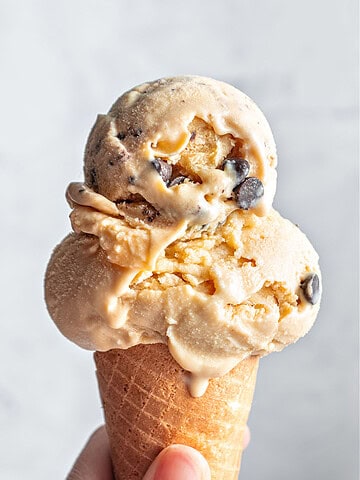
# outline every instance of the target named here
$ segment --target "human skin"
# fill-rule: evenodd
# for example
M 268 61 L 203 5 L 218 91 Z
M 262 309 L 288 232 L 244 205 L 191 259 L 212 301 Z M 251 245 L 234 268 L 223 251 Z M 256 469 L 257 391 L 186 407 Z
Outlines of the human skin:
M 206 461 L 202 455 L 192 448 L 182 445 L 172 445 L 161 452 L 149 468 L 143 480 L 210 480 L 210 471 Z M 91 436 L 80 454 L 66 480 L 113 480 L 113 476 L 112 471 L 108 439 L 105 427 L 101 426 Z M 244 438 L 244 450 L 250 442 L 250 431 L 246 427 Z

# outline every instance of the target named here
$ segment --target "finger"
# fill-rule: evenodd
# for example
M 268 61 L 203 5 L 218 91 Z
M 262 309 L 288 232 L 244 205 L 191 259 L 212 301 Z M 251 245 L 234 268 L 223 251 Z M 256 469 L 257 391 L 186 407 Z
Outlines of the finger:
M 210 480 L 211 476 L 209 467 L 204 457 L 196 450 L 190 447 L 181 445 L 172 445 L 161 452 L 150 467 L 143 480 Z
M 93 433 L 83 450 L 80 454 L 66 480 L 113 480 L 112 468 L 111 464 L 108 439 L 104 425 Z

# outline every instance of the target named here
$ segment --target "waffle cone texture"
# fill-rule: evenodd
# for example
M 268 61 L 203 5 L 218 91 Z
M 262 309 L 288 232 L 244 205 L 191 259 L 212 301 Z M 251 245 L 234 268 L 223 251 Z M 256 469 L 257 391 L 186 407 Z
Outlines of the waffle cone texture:
M 207 391 L 202 397 L 194 398 L 190 395 L 186 385 L 187 372 L 180 367 L 170 354 L 166 345 L 160 344 L 152 345 L 139 345 L 126 350 L 116 349 L 105 352 L 96 352 L 94 356 L 96 362 L 98 383 L 104 410 L 107 431 L 109 436 L 112 462 L 116 480 L 142 479 L 149 466 L 162 449 L 172 444 L 184 444 L 199 450 L 209 462 L 213 480 L 236 480 L 239 473 L 244 432 L 251 406 L 256 379 L 259 357 L 251 357 L 243 361 L 224 377 L 210 380 Z

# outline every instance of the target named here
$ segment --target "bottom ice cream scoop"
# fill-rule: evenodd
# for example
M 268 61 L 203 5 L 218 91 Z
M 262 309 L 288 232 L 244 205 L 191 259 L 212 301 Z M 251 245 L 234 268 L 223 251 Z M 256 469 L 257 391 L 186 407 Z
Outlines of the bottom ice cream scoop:
M 182 238 L 174 241 L 158 254 L 152 271 L 140 269 L 133 261 L 135 255 L 140 256 L 143 248 L 145 258 L 151 247 L 151 238 L 142 236 L 139 232 L 123 225 L 123 221 L 83 206 L 76 219 L 77 228 L 87 233 L 70 234 L 55 251 L 48 267 L 46 297 L 50 313 L 63 334 L 84 348 L 101 351 L 117 348 L 127 348 L 134 345 L 159 342 L 167 344 L 172 355 L 181 366 L 192 373 L 192 394 L 202 394 L 209 378 L 223 375 L 249 355 L 262 355 L 281 350 L 307 333 L 314 321 L 319 307 L 319 285 L 315 283 L 320 277 L 317 254 L 299 228 L 273 210 L 265 217 L 235 211 L 214 231 L 200 231 L 191 238 Z M 128 252 L 132 245 L 135 249 L 134 255 Z M 141 239 L 139 248 L 136 238 L 137 233 Z

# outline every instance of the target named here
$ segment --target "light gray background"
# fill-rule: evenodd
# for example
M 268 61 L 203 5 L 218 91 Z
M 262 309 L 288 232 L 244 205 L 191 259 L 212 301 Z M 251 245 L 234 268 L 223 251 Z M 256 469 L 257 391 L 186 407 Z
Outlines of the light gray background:
M 251 418 L 252 442 L 244 457 L 241 480 L 273 480 L 353 480 L 358 478 L 358 431 L 357 224 L 357 2 L 350 0 L 176 1 L 105 1 L 20 1 L 4 0 L 0 1 L 0 164 L 1 227 L 0 442 L 0 477 L 7 480 L 63 478 L 87 436 L 102 420 L 91 354 L 71 344 L 58 333 L 48 316 L 43 303 L 42 278 L 51 250 L 70 229 L 64 191 L 68 182 L 82 179 L 82 154 L 86 138 L 97 113 L 104 113 L 120 93 L 138 83 L 163 76 L 184 73 L 206 74 L 232 83 L 251 95 L 267 115 L 277 141 L 279 157 L 279 184 L 275 205 L 283 215 L 300 224 L 320 253 L 324 280 L 324 293 L 321 313 L 310 335 L 281 353 L 265 358 L 261 364 Z

